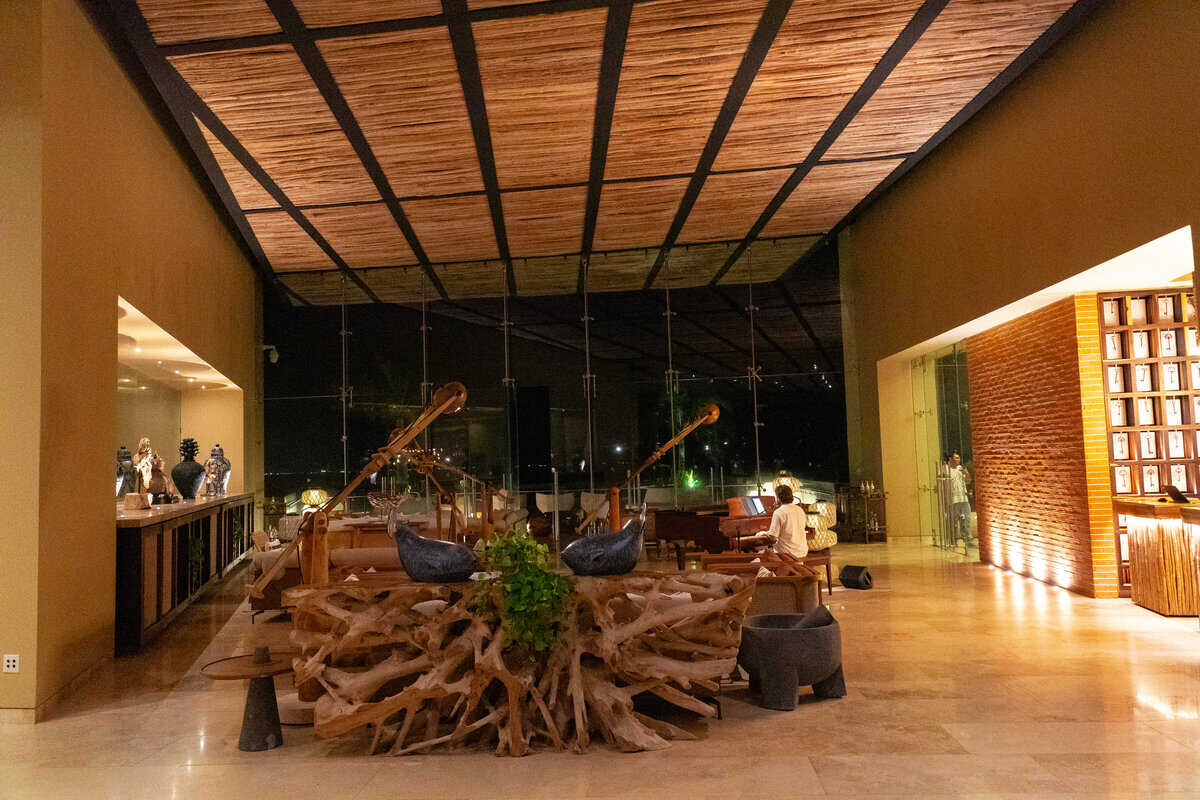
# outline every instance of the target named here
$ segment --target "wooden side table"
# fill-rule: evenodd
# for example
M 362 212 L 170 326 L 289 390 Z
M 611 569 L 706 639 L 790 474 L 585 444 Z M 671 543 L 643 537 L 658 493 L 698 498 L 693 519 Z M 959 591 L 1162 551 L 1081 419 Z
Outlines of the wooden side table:
M 272 653 L 265 647 L 260 647 L 252 654 L 235 656 L 217 660 L 202 667 L 201 675 L 214 680 L 249 680 L 242 727 L 238 746 L 241 751 L 264 751 L 280 746 L 283 742 L 274 682 L 274 676 L 291 672 L 293 659 L 299 655 L 294 651 Z

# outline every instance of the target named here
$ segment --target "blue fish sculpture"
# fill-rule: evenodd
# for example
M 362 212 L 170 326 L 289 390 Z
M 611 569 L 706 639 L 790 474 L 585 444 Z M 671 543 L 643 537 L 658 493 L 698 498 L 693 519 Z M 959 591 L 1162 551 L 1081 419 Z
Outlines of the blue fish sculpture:
M 465 581 L 479 569 L 479 562 L 474 552 L 463 544 L 423 538 L 401 521 L 398 512 L 394 511 L 388 517 L 388 532 L 394 536 L 400 562 L 411 579 L 418 582 L 449 583 Z
M 622 575 L 632 571 L 636 565 L 642 549 L 644 525 L 647 511 L 644 503 L 640 516 L 631 520 L 620 530 L 614 533 L 581 538 L 569 544 L 561 553 L 562 559 L 576 575 L 589 576 Z

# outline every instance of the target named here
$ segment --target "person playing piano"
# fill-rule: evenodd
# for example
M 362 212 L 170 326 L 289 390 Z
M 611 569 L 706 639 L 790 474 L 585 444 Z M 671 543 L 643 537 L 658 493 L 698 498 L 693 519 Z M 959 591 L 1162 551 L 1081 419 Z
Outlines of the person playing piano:
M 792 489 L 784 484 L 776 486 L 775 493 L 778 503 L 773 513 L 770 527 L 766 533 L 769 543 L 767 549 L 762 552 L 762 563 L 779 575 L 806 575 L 815 574 L 800 562 L 809 553 L 806 536 L 807 514 L 802 506 L 795 504 Z

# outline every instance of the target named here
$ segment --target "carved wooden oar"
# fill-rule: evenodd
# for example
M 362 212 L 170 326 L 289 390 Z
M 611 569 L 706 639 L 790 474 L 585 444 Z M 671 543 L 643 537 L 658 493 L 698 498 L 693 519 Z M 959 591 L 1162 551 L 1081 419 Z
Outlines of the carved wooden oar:
M 307 515 L 302 522 L 296 537 L 281 551 L 271 567 L 250 586 L 250 595 L 261 599 L 265 587 L 282 571 L 291 552 L 306 541 L 307 545 L 301 553 L 301 572 L 306 583 L 316 585 L 328 583 L 328 555 L 325 535 L 328 528 L 328 513 L 344 501 L 362 482 L 390 463 L 393 459 L 440 415 L 455 413 L 465 405 L 467 393 L 463 384 L 456 381 L 441 386 L 435 393 L 429 405 L 410 425 L 394 433 L 388 443 L 373 454 L 367 465 L 335 496 L 322 505 L 320 509 Z
M 719 408 L 714 404 L 709 403 L 702 407 L 700 415 L 655 451 L 633 472 L 629 475 L 625 483 L 625 488 L 629 488 L 638 475 L 653 464 L 701 425 L 711 424 L 719 418 Z M 620 510 L 620 487 L 614 486 L 609 489 L 607 507 L 609 518 L 610 530 L 614 531 L 619 530 L 621 525 Z M 577 526 L 576 533 L 582 533 L 605 509 L 605 504 L 601 503 Z

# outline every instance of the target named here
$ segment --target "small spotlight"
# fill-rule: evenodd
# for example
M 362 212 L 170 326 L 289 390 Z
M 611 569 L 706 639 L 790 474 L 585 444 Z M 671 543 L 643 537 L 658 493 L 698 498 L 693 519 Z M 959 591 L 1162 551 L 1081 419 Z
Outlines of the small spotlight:
M 191 377 L 190 377 L 187 379 L 189 383 L 191 383 L 195 382 L 195 378 Z
M 146 390 L 148 387 L 144 385 L 142 385 L 138 387 L 141 390 Z
M 141 353 L 142 351 L 143 350 L 139 347 L 135 346 L 134 350 L 136 354 L 137 353 Z

